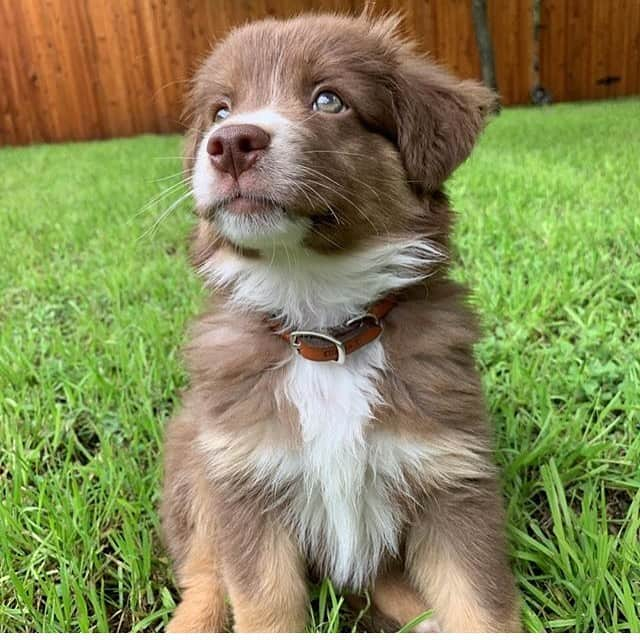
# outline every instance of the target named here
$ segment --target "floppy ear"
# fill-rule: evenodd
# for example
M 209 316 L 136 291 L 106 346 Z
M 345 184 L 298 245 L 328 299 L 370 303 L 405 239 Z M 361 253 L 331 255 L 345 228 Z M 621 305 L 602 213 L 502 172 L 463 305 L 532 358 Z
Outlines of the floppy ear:
M 471 80 L 459 81 L 426 59 L 407 56 L 399 65 L 394 82 L 393 108 L 398 146 L 409 177 L 413 185 L 429 191 L 438 189 L 455 168 L 467 158 L 483 128 L 488 115 L 497 110 L 497 95 L 482 84 Z

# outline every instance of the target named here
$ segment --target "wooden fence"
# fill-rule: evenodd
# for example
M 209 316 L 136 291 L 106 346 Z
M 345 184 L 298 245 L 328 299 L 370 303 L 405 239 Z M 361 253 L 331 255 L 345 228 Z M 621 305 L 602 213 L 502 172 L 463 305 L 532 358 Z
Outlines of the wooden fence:
M 207 52 L 213 41 L 233 25 L 266 15 L 285 16 L 305 10 L 361 10 L 362 0 L 0 0 L 0 145 L 127 136 L 145 132 L 165 132 L 181 130 L 180 115 L 186 82 L 199 59 Z M 542 0 L 539 33 L 540 81 L 556 101 L 607 97 L 640 93 L 640 0 Z M 403 10 L 407 30 L 418 38 L 420 45 L 462 77 L 478 77 L 480 68 L 471 18 L 470 0 L 376 0 L 376 10 Z M 534 78 L 534 24 L 531 0 L 488 0 L 490 27 L 493 36 L 499 89 L 506 104 L 528 103 Z

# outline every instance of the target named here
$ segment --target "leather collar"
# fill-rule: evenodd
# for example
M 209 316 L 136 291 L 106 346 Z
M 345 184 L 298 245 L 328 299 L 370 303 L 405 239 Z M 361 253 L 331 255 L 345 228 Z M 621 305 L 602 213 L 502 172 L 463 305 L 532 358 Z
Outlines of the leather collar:
M 324 362 L 333 361 L 340 364 L 344 363 L 346 356 L 378 339 L 383 331 L 383 320 L 398 303 L 398 298 L 392 293 L 372 305 L 365 314 L 352 318 L 342 325 L 323 332 L 315 331 L 296 331 L 286 332 L 277 324 L 271 324 L 273 330 L 296 350 L 298 354 L 306 359 L 317 362 Z

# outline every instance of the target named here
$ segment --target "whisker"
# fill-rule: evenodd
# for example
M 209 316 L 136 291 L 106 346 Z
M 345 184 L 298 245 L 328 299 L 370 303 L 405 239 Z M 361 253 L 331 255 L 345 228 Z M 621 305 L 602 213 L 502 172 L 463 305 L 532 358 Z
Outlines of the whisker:
M 321 232 L 316 228 L 315 227 L 314 232 L 314 233 L 321 237 L 323 239 L 331 244 L 335 247 L 339 249 L 340 249 L 344 248 L 339 244 Z
M 311 113 L 311 115 L 306 118 L 299 123 L 296 124 L 300 125 L 317 116 L 318 114 L 319 113 L 315 111 Z
M 306 199 L 311 209 L 315 208 L 314 207 L 314 203 L 304 189 L 303 186 L 307 186 L 303 183 L 302 185 L 295 183 L 291 183 L 291 187 L 297 192 L 299 191 Z
M 151 159 L 156 160 L 182 160 L 186 159 L 195 160 L 197 159 L 197 157 L 191 156 L 166 156 L 162 157 L 154 157 Z
M 185 178 L 161 191 L 158 195 L 154 196 L 149 202 L 142 206 L 136 215 L 139 215 L 152 207 L 170 194 L 182 187 L 187 183 L 187 179 Z
M 378 200 L 381 204 L 382 202 L 379 191 L 369 184 L 359 179 L 352 175 L 351 179 L 368 188 Z M 342 186 L 340 183 L 332 179 L 324 173 L 312 168 L 302 164 L 302 169 L 305 170 L 310 171 L 330 181 L 338 186 Z
M 293 270 L 289 252 L 285 242 L 281 244 L 283 245 L 281 245 L 285 252 L 285 254 L 287 258 L 287 262 L 289 270 L 291 273 Z
M 322 172 L 316 169 L 314 169 L 305 165 L 301 165 L 298 167 L 305 171 L 313 172 L 312 173 L 328 180 L 334 184 L 338 186 L 342 186 L 342 184 L 331 178 Z
M 305 150 L 300 153 L 306 154 L 315 153 L 329 153 L 337 155 L 352 156 L 367 158 L 371 157 L 364 154 L 353 152 L 347 152 L 335 150 Z
M 147 236 L 152 235 L 156 231 L 159 226 L 181 203 L 186 199 L 192 195 L 192 191 L 190 190 L 181 196 L 169 207 L 162 213 L 150 228 L 141 235 L 138 239 L 138 242 Z
M 315 150 L 304 150 L 299 153 L 304 154 L 310 154 L 327 153 L 342 156 L 352 156 L 364 158 L 371 158 L 368 155 L 354 152 L 348 152 L 336 150 L 323 149 Z M 398 181 L 383 178 L 379 178 L 380 182 L 391 184 L 396 184 Z M 417 179 L 406 179 L 405 182 L 410 183 L 421 183 L 424 181 Z
M 273 266 L 275 260 L 276 250 L 276 243 L 275 239 L 272 238 L 272 253 L 271 258 L 269 264 L 269 268 L 270 270 Z
M 326 206 L 338 225 L 342 225 L 342 221 L 339 218 L 330 204 L 327 199 L 323 196 L 312 186 L 303 180 L 301 185 L 294 185 L 303 193 L 312 209 L 314 205 L 308 195 L 304 190 L 304 188 L 311 190 L 324 204 Z
M 191 81 L 188 79 L 184 79 L 182 80 L 175 80 L 168 82 L 157 89 L 152 95 L 151 99 L 155 101 L 159 93 L 170 86 L 178 84 L 186 84 Z
M 369 216 L 364 212 L 362 208 L 357 205 L 349 198 L 342 193 L 323 183 L 310 179 L 313 183 L 328 189 L 332 191 L 351 205 L 355 210 L 359 212 L 364 219 L 370 224 L 375 234 L 379 236 L 379 231 Z M 385 225 L 385 230 L 388 231 L 388 230 Z
M 155 183 L 174 178 L 184 175 L 182 171 L 180 171 L 169 175 L 154 179 L 153 179 L 149 181 Z

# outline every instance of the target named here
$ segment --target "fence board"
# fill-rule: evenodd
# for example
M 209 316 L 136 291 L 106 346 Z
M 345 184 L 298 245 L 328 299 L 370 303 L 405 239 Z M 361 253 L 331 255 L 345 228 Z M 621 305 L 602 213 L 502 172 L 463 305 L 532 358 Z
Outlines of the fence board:
M 199 59 L 207 52 L 213 41 L 234 25 L 268 15 L 283 17 L 306 10 L 359 11 L 364 0 L 126 0 L 0 0 L 0 145 L 126 136 L 144 132 L 164 132 L 181 130 L 180 116 L 185 85 Z M 541 81 L 557 101 L 609 97 L 640 93 L 640 0 L 542 0 L 540 53 Z M 376 11 L 401 10 L 405 15 L 406 30 L 417 38 L 423 48 L 462 77 L 478 77 L 480 68 L 471 19 L 470 0 L 377 0 Z M 532 25 L 531 0 L 488 0 L 490 25 L 494 41 L 497 79 L 505 104 L 528 103 L 531 87 Z

